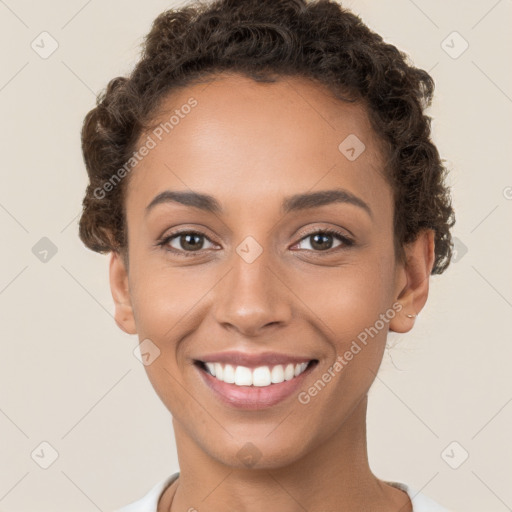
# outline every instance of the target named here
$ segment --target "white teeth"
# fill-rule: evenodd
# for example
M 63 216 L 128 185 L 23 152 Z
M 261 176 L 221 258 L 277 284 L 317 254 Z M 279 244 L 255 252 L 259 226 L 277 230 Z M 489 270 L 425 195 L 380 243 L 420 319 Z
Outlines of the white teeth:
M 304 372 L 308 365 L 307 362 L 296 364 L 289 363 L 288 365 L 276 365 L 272 367 L 266 366 L 262 366 L 252 369 L 242 366 L 234 366 L 229 364 L 215 363 L 209 362 L 205 364 L 209 373 L 216 378 L 221 381 L 239 386 L 247 386 L 264 387 L 290 380 Z
M 271 375 L 271 382 L 274 383 L 280 383 L 284 381 L 284 373 L 283 366 L 281 365 L 277 365 L 272 368 Z
M 241 366 L 237 366 L 235 372 L 235 384 L 239 386 L 252 386 L 252 373 L 250 369 L 246 367 Z
M 219 363 L 215 363 L 215 375 L 219 380 L 223 380 L 223 368 L 221 364 Z
M 285 369 L 284 372 L 284 377 L 286 381 L 291 380 L 294 376 L 294 371 L 295 369 L 293 364 L 288 364 Z
M 258 387 L 269 386 L 271 383 L 271 376 L 270 369 L 266 366 L 255 368 L 252 375 L 252 382 L 253 386 L 260 386 Z
M 235 383 L 235 369 L 232 365 L 228 364 L 224 365 L 223 378 L 222 380 L 227 383 Z
M 209 362 L 205 363 L 211 375 L 215 376 L 216 375 L 215 370 L 215 365 L 212 363 Z
M 301 364 L 297 364 L 295 367 L 294 375 L 295 377 L 299 375 L 306 369 L 308 363 L 299 363 Z

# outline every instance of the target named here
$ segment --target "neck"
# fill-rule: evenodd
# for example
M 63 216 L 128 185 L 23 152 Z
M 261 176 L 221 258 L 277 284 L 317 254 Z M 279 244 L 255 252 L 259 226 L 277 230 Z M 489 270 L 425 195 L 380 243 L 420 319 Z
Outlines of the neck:
M 188 434 L 177 420 L 173 419 L 180 467 L 180 477 L 166 492 L 159 504 L 158 512 L 185 510 L 206 510 L 213 512 L 232 510 L 247 512 L 258 512 L 262 510 L 279 510 L 283 512 L 295 512 L 307 510 L 335 510 L 339 511 L 370 510 L 410 512 L 411 508 L 409 499 L 405 493 L 382 482 L 373 475 L 368 464 L 366 437 L 366 419 L 367 399 L 366 395 L 356 406 L 347 420 L 328 438 L 318 440 L 304 456 L 285 465 L 262 467 L 234 467 L 225 465 L 205 452 Z

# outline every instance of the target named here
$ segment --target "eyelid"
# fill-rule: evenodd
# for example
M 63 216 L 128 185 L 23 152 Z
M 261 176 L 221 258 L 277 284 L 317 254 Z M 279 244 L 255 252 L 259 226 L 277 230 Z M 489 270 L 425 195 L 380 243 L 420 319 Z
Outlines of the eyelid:
M 344 227 L 335 226 L 331 225 L 322 225 L 322 223 L 316 223 L 316 225 L 312 228 L 307 227 L 299 230 L 296 236 L 302 237 L 314 234 L 318 232 L 326 232 L 338 234 L 340 236 L 349 239 L 354 242 L 356 238 L 354 234 L 348 229 Z

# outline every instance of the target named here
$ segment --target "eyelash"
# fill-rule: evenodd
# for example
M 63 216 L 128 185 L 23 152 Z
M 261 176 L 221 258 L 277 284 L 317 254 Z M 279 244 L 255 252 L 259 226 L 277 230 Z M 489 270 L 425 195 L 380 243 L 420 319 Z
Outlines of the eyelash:
M 193 257 L 204 250 L 194 251 L 189 251 L 179 250 L 172 248 L 166 248 L 165 246 L 173 239 L 181 235 L 188 234 L 198 235 L 205 238 L 212 243 L 214 243 L 204 233 L 193 230 L 185 230 L 181 231 L 175 232 L 158 241 L 156 245 L 166 251 L 184 257 Z M 343 246 L 339 246 L 333 249 L 332 248 L 325 251 L 317 251 L 305 250 L 320 254 L 324 253 L 331 254 L 336 250 L 349 248 L 354 245 L 354 241 L 346 236 L 345 234 L 334 229 L 317 229 L 317 230 L 304 234 L 297 243 L 299 243 L 303 240 L 317 234 L 332 235 L 343 243 Z

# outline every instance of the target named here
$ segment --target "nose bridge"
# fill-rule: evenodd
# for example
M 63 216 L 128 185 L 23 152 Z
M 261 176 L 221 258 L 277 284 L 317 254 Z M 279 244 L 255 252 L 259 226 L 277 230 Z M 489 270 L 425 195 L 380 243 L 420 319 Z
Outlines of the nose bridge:
M 231 270 L 217 290 L 215 314 L 217 322 L 225 327 L 231 327 L 246 335 L 257 335 L 262 328 L 271 324 L 283 324 L 289 321 L 291 314 L 291 306 L 288 302 L 289 298 L 285 292 L 286 288 L 278 277 L 272 261 L 272 253 L 264 250 L 253 260 L 256 248 L 249 239 L 246 246 L 243 242 L 233 254 L 231 260 Z

